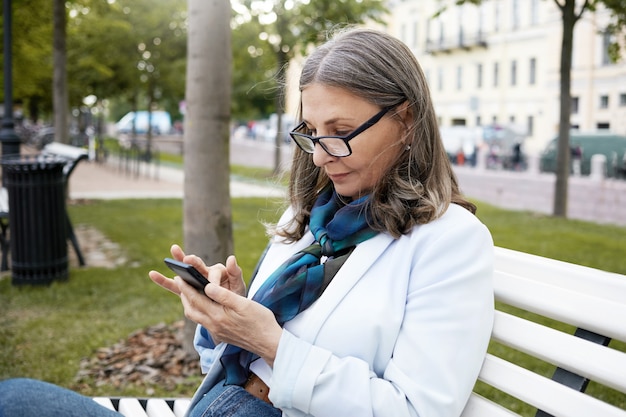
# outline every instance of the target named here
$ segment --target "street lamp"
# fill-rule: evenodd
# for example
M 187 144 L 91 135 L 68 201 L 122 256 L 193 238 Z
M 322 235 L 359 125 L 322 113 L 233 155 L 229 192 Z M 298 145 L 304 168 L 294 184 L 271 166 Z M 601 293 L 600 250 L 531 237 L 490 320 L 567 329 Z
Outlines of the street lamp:
M 4 32 L 3 36 L 4 44 L 4 113 L 0 135 L 0 142 L 2 146 L 2 157 L 5 158 L 11 156 L 19 156 L 20 152 L 20 139 L 16 134 L 14 128 L 13 114 L 12 67 L 12 41 L 11 36 L 12 30 L 11 25 L 11 0 L 3 0 L 3 10 L 4 20 L 3 22 Z

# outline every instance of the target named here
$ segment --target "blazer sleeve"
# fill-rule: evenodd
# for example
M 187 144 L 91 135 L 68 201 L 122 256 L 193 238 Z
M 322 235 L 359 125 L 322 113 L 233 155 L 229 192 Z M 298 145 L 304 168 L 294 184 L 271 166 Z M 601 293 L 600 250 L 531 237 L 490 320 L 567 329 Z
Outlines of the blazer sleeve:
M 409 243 L 398 242 L 396 250 L 407 250 L 404 258 L 407 265 L 378 265 L 375 271 L 410 271 L 404 300 L 380 300 L 404 305 L 404 316 L 398 331 L 386 337 L 394 337 L 393 350 L 382 371 L 375 372 L 366 359 L 355 356 L 336 356 L 333 351 L 304 340 L 285 330 L 279 343 L 270 386 L 270 398 L 285 416 L 313 415 L 317 417 L 344 415 L 348 416 L 409 417 L 458 417 L 466 404 L 482 364 L 487 348 L 493 322 L 493 242 L 487 229 L 473 215 L 460 213 L 456 208 L 456 215 L 445 216 L 429 225 L 418 226 L 408 238 Z

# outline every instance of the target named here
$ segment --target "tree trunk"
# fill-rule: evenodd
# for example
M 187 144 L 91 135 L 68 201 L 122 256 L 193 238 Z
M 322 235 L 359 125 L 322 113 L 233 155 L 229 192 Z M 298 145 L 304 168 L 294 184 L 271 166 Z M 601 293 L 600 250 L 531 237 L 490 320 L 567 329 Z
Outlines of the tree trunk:
M 229 133 L 230 111 L 231 68 L 230 2 L 223 0 L 208 2 L 204 0 L 188 0 L 188 10 L 189 22 L 186 85 L 186 106 L 184 142 L 184 189 L 183 212 L 184 249 L 187 253 L 199 255 L 207 264 L 223 263 L 232 250 L 232 228 L 229 181 Z M 185 348 L 188 353 L 193 352 L 192 339 L 194 326 L 187 322 L 185 340 Z
M 55 141 L 62 143 L 70 143 L 68 122 L 69 106 L 66 65 L 67 61 L 66 38 L 66 13 L 64 0 L 53 0 L 53 7 L 53 87 L 53 101 L 54 117 Z
M 574 28 L 577 18 L 575 11 L 576 0 L 566 0 L 562 5 L 557 3 L 561 9 L 562 15 L 562 26 L 563 30 L 562 41 L 560 67 L 560 105 L 559 134 L 557 150 L 557 156 L 556 179 L 554 193 L 553 215 L 559 217 L 567 217 L 568 185 L 568 181 L 570 173 L 570 126 L 571 104 L 571 74 Z

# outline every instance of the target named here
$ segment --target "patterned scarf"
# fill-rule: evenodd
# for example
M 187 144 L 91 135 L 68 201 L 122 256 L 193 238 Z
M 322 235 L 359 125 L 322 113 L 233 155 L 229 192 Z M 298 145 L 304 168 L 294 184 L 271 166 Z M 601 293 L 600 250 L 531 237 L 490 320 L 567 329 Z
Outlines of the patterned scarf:
M 252 299 L 271 309 L 281 326 L 311 305 L 321 294 L 325 288 L 324 281 L 324 266 L 321 262 L 321 256 L 331 257 L 339 255 L 377 234 L 368 225 L 365 207 L 366 196 L 347 205 L 342 204 L 339 197 L 330 187 L 320 194 L 312 209 L 309 227 L 315 238 L 315 243 L 295 254 L 277 269 L 261 286 Z M 221 360 L 226 373 L 226 384 L 244 385 L 248 377 L 250 363 L 259 357 L 234 345 L 227 345 Z

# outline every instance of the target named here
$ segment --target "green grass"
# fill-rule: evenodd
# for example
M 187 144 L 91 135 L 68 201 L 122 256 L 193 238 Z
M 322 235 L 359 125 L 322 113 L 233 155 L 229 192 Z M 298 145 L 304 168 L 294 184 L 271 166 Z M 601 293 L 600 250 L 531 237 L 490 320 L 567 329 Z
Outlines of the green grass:
M 173 200 L 121 200 L 89 202 L 68 207 L 74 226 L 85 224 L 94 227 L 122 248 L 126 259 L 125 265 L 114 269 L 94 268 L 72 268 L 68 282 L 53 283 L 50 287 L 14 287 L 7 278 L 0 282 L 0 379 L 18 376 L 34 377 L 73 388 L 81 358 L 91 357 L 98 348 L 112 345 L 136 330 L 162 322 L 169 323 L 182 319 L 182 309 L 177 298 L 153 284 L 146 275 L 150 269 L 163 269 L 162 258 L 167 255 L 172 242 L 182 242 L 182 201 Z M 505 211 L 479 202 L 478 216 L 490 229 L 497 245 L 626 274 L 626 228 L 553 218 L 529 213 Z M 282 203 L 260 198 L 233 199 L 233 212 L 235 252 L 242 267 L 249 275 L 268 240 L 261 221 L 276 221 Z M 499 355 L 512 358 L 547 375 L 551 374 L 552 368 L 507 348 L 493 344 L 489 350 Z M 96 388 L 81 386 L 80 391 L 90 395 L 148 395 L 143 389 L 128 387 L 119 390 L 109 386 Z M 175 392 L 167 392 L 157 386 L 151 396 L 189 396 L 199 381 L 195 379 L 178 387 Z M 480 390 L 528 416 L 533 415 L 533 410 L 489 389 L 479 386 Z M 592 384 L 589 390 L 595 395 L 608 398 L 614 404 L 626 408 L 625 396 Z M 236 167 L 241 175 L 250 175 L 250 171 Z M 615 348 L 626 351 L 624 344 L 616 344 Z M 259 175 L 262 171 L 252 170 Z

